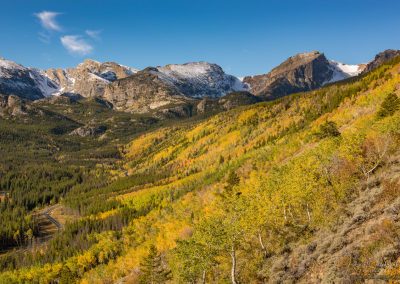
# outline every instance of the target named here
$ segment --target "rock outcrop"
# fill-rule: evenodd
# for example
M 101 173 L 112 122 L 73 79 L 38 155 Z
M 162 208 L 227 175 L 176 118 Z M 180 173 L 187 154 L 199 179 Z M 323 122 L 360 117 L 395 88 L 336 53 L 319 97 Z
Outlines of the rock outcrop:
M 102 134 L 107 130 L 107 127 L 103 125 L 92 125 L 88 124 L 90 125 L 85 125 L 78 128 L 77 128 L 70 133 L 70 135 L 77 135 L 81 137 L 94 136 Z
M 29 110 L 31 109 L 31 106 L 26 104 L 23 99 L 17 96 L 11 95 L 4 95 L 0 94 L 0 117 L 4 118 L 7 117 L 17 117 L 27 115 Z

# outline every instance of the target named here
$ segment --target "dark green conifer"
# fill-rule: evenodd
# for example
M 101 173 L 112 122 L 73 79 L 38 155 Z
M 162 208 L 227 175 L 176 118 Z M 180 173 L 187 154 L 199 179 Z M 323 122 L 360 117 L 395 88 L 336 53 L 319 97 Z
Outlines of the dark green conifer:
M 390 93 L 385 99 L 382 103 L 377 115 L 380 118 L 382 118 L 393 115 L 396 111 L 400 109 L 400 100 L 396 94 L 392 93 Z
M 340 131 L 339 131 L 336 123 L 332 121 L 326 121 L 325 123 L 321 125 L 319 131 L 318 135 L 320 138 L 335 137 L 336 137 L 341 135 Z
M 156 284 L 165 283 L 171 279 L 171 271 L 164 266 L 161 255 L 155 246 L 151 244 L 147 257 L 144 258 L 140 266 L 141 274 L 139 278 L 139 283 L 148 284 Z

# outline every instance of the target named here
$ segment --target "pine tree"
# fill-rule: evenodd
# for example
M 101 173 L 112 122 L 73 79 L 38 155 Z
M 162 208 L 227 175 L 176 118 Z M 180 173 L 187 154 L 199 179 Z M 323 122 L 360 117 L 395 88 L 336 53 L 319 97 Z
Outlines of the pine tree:
M 335 137 L 340 136 L 341 134 L 335 122 L 331 121 L 326 121 L 325 123 L 320 126 L 320 129 L 318 135 L 320 138 Z
M 171 271 L 164 266 L 161 256 L 157 249 L 154 245 L 150 245 L 149 254 L 145 257 L 140 266 L 141 274 L 139 278 L 139 283 L 148 284 L 154 284 L 165 283 L 171 279 Z
M 384 100 L 382 103 L 377 115 L 380 118 L 382 118 L 393 115 L 396 111 L 400 109 L 400 100 L 396 94 L 392 93 L 390 93 Z

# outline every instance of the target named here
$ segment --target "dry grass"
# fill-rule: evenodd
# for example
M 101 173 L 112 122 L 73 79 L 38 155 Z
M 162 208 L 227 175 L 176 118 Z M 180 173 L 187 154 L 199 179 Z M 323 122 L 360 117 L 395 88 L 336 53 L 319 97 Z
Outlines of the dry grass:
M 50 215 L 55 219 L 62 225 L 64 226 L 67 222 L 70 222 L 78 219 L 79 218 L 79 214 L 75 211 L 62 205 L 58 205 L 54 210 L 52 210 Z

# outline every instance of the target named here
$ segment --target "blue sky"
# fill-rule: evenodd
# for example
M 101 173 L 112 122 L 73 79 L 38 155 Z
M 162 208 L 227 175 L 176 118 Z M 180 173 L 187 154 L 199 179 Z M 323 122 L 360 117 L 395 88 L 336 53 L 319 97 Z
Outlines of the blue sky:
M 390 48 L 400 49 L 400 0 L 245 0 L 130 0 L 0 0 L 1 7 L 0 22 L 0 56 L 13 60 L 24 65 L 42 68 L 75 66 L 85 58 L 90 58 L 101 61 L 114 61 L 137 68 L 195 61 L 207 61 L 217 63 L 223 67 L 226 72 L 239 76 L 264 73 L 295 53 L 316 50 L 324 52 L 328 58 L 347 63 L 358 63 L 370 61 L 377 52 Z

